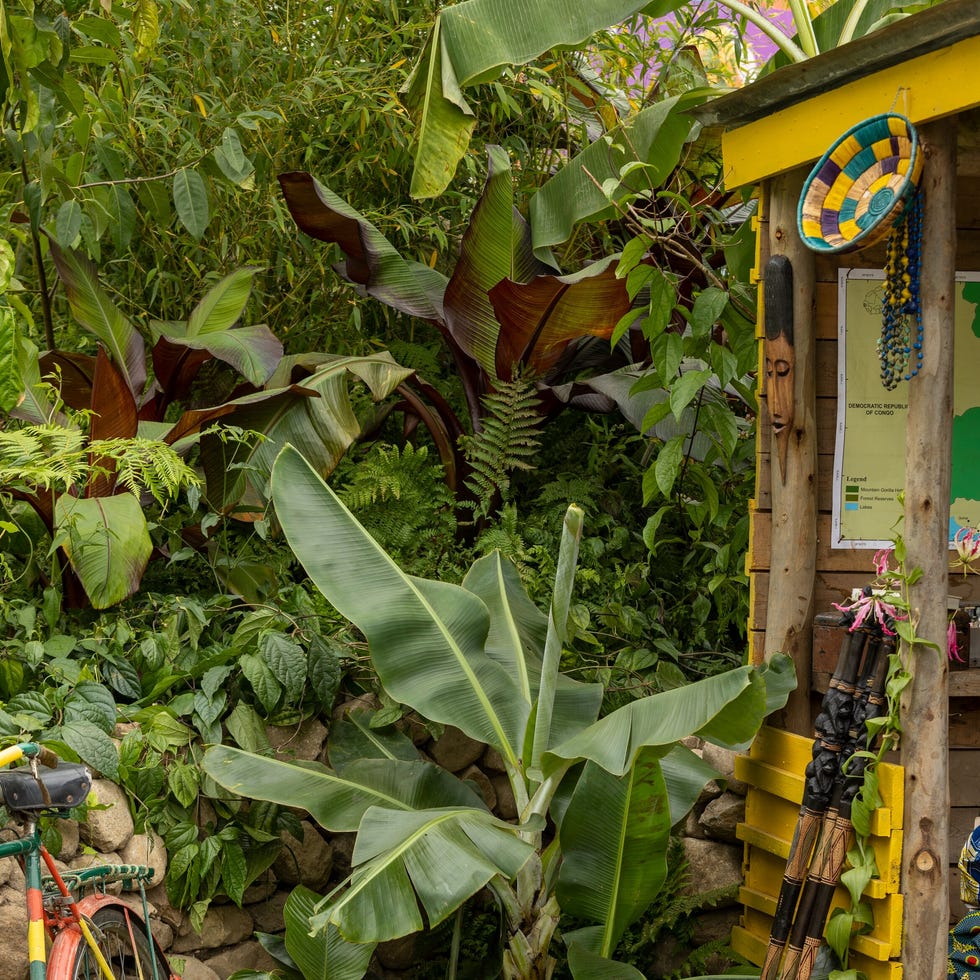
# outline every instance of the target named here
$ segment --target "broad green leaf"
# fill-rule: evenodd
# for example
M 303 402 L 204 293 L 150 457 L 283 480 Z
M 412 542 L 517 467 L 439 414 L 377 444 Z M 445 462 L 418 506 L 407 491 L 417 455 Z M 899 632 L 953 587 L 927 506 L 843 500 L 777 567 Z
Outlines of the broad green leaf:
M 347 942 L 336 927 L 331 925 L 311 935 L 310 921 L 322 897 L 300 884 L 292 890 L 283 910 L 286 928 L 285 943 L 289 955 L 301 971 L 304 980 L 359 980 L 366 973 L 375 948 L 375 943 L 356 944 Z
M 63 203 L 59 209 L 56 218 L 55 232 L 58 242 L 65 248 L 71 248 L 75 246 L 81 230 L 82 214 L 81 208 L 78 202 L 74 200 L 68 200 Z
M 484 651 L 491 619 L 485 603 L 462 587 L 407 576 L 378 545 L 296 450 L 289 446 L 280 453 L 272 473 L 272 489 L 278 517 L 291 548 L 326 598 L 367 636 L 373 664 L 386 690 L 399 702 L 411 706 L 433 721 L 455 725 L 472 737 L 496 747 L 506 759 L 516 766 L 529 712 L 516 681 Z
M 644 975 L 630 964 L 614 961 L 592 951 L 573 939 L 568 949 L 568 965 L 574 980 L 644 980 Z M 721 980 L 721 978 L 713 978 L 713 980 Z
M 566 164 L 531 197 L 529 211 L 535 254 L 568 240 L 579 221 L 600 220 L 615 213 L 612 204 L 628 194 L 634 194 L 637 178 L 657 188 L 676 166 L 691 126 L 691 121 L 680 112 L 676 96 L 657 103 L 643 110 L 588 147 Z M 648 163 L 642 174 L 621 178 L 621 170 L 633 159 Z M 599 186 L 608 179 L 612 184 L 612 192 L 607 196 Z
M 253 654 L 243 654 L 239 660 L 239 665 L 243 675 L 248 681 L 256 697 L 267 714 L 271 714 L 279 702 L 282 692 L 282 687 L 271 668 L 263 658 Z
M 315 763 L 294 763 L 252 754 L 227 746 L 213 746 L 206 751 L 202 764 L 203 771 L 228 790 L 251 799 L 265 800 L 307 811 L 322 827 L 333 832 L 354 832 L 369 807 L 376 806 L 393 810 L 415 810 L 441 806 L 469 807 L 486 810 L 479 796 L 456 777 L 432 763 L 388 758 L 363 759 L 346 766 L 342 774 Z
M 789 692 L 786 658 L 778 654 L 769 669 L 773 676 L 767 681 L 767 672 L 751 667 L 741 667 L 685 686 L 646 697 L 618 709 L 550 751 L 545 758 L 546 769 L 552 770 L 563 764 L 589 758 L 614 775 L 622 775 L 629 770 L 642 749 L 653 749 L 655 758 L 664 756 L 683 738 L 695 734 L 715 743 L 738 749 L 746 748 L 766 715 L 784 702 Z
M 318 710 L 325 712 L 333 706 L 342 677 L 341 660 L 343 651 L 339 644 L 318 635 L 313 635 L 308 645 L 308 665 L 309 683 L 316 700 L 315 704 Z
M 241 268 L 225 277 L 209 290 L 192 311 L 187 322 L 187 338 L 224 331 L 231 327 L 240 319 L 250 294 L 254 277 L 259 270 L 255 268 Z
M 686 440 L 686 436 L 680 435 L 674 437 L 662 446 L 659 453 L 654 467 L 657 485 L 664 497 L 669 496 L 678 475 L 684 459 L 684 444 Z
M 7 413 L 20 402 L 23 389 L 18 363 L 19 336 L 13 310 L 4 304 L 0 309 L 0 413 Z
M 418 751 L 409 737 L 391 726 L 383 727 L 372 727 L 373 712 L 363 711 L 353 711 L 345 719 L 335 722 L 331 727 L 329 746 L 329 761 L 335 770 L 342 773 L 350 763 L 369 758 L 394 759 L 410 762 L 417 761 L 419 757 Z
M 191 337 L 184 334 L 185 324 L 155 321 L 151 325 L 157 334 L 164 337 L 171 344 L 188 349 L 206 351 L 214 357 L 229 364 L 254 385 L 260 387 L 265 384 L 282 357 L 283 346 L 266 325 L 262 324 L 227 329 L 219 332 L 210 332 Z
M 136 210 L 131 196 L 128 189 L 124 185 L 113 183 L 107 190 L 105 205 L 111 219 L 109 225 L 113 243 L 118 252 L 124 252 L 131 240 L 136 228 Z
M 98 727 L 87 721 L 78 720 L 63 724 L 53 733 L 54 737 L 62 741 L 83 761 L 107 778 L 113 780 L 118 779 L 118 754 L 116 746 L 108 734 Z M 52 738 L 45 738 L 45 742 L 50 745 Z
M 407 812 L 371 807 L 361 820 L 352 860 L 354 868 L 349 887 L 336 898 L 325 900 L 325 908 L 310 921 L 315 928 L 332 921 L 349 941 L 369 942 L 393 939 L 419 930 L 423 923 L 418 906 L 425 910 L 425 922 L 431 926 L 442 921 L 497 874 L 511 880 L 532 854 L 532 845 L 521 838 L 518 828 L 480 810 L 458 807 Z
M 411 190 L 413 197 L 435 197 L 447 187 L 465 151 L 475 119 L 460 90 L 464 87 L 493 79 L 504 66 L 524 64 L 550 48 L 579 45 L 600 29 L 620 22 L 646 5 L 636 0 L 596 0 L 585 5 L 575 0 L 467 0 L 441 9 L 419 60 L 401 94 L 416 124 L 417 147 Z
M 109 734 L 113 733 L 117 717 L 115 698 L 110 691 L 101 684 L 93 681 L 82 681 L 75 688 L 66 700 L 64 707 L 64 717 L 66 722 L 78 721 L 82 720 L 90 722 Z
M 63 547 L 94 608 L 103 609 L 121 601 L 138 589 L 152 549 L 145 517 L 138 499 L 129 492 L 118 495 L 88 498 L 77 498 L 62 494 L 56 501 L 55 514 L 58 532 L 65 535 Z
M 81 253 L 68 249 L 62 249 L 53 239 L 49 239 L 51 254 L 64 287 L 72 314 L 78 323 L 96 337 L 107 350 L 116 368 L 125 379 L 135 398 L 141 396 L 146 380 L 145 345 L 138 331 L 112 301 L 99 283 L 94 265 Z
M 203 179 L 197 171 L 184 167 L 173 178 L 172 190 L 175 209 L 181 223 L 194 239 L 199 240 L 206 230 L 210 220 L 207 190 Z
M 695 338 L 707 336 L 722 314 L 729 301 L 728 293 L 717 287 L 709 287 L 698 293 L 691 310 L 691 319 L 692 334 Z
M 208 499 L 216 509 L 228 509 L 244 497 L 260 506 L 264 500 L 264 488 L 277 454 L 287 443 L 295 446 L 323 477 L 328 476 L 361 432 L 361 424 L 355 414 L 348 387 L 353 378 L 364 382 L 377 402 L 391 394 L 413 371 L 396 364 L 387 352 L 361 358 L 324 356 L 318 369 L 298 386 L 275 389 L 280 380 L 286 385 L 296 358 L 283 358 L 264 392 L 248 395 L 212 409 L 219 416 L 234 414 L 228 421 L 242 429 L 261 433 L 264 438 L 233 446 L 221 441 L 217 434 L 205 434 L 201 441 L 201 458 L 207 481 Z M 207 412 L 198 417 L 197 427 L 211 420 Z M 174 430 L 182 437 L 190 428 Z M 184 418 L 191 422 L 195 417 L 187 413 Z
M 400 93 L 404 103 L 416 124 L 418 145 L 409 193 L 416 198 L 435 197 L 448 186 L 465 151 L 476 122 L 475 115 L 463 96 L 453 67 L 451 54 L 447 53 L 441 34 L 442 15 L 440 11 L 418 62 Z
M 264 722 L 250 706 L 240 701 L 225 719 L 225 724 L 229 733 L 239 747 L 249 752 L 261 753 L 269 749 L 270 745 Z
M 560 834 L 563 859 L 555 892 L 563 911 L 601 925 L 602 930 L 598 953 L 610 958 L 624 930 L 642 914 L 661 890 L 667 871 L 666 855 L 670 837 L 671 817 L 665 781 L 655 752 L 641 751 L 634 765 L 625 775 L 614 776 L 593 763 L 586 764 L 561 823 Z
M 253 183 L 254 166 L 244 152 L 237 131 L 232 128 L 226 128 L 223 132 L 221 142 L 215 148 L 213 152 L 214 159 L 224 176 L 233 183 L 250 189 Z
M 307 671 L 307 660 L 305 652 L 299 644 L 280 633 L 267 633 L 260 642 L 260 652 L 263 659 L 285 691 L 287 704 L 294 704 L 298 701 L 306 683 Z
M 248 884 L 246 859 L 241 844 L 236 840 L 223 840 L 221 858 L 221 883 L 228 896 L 237 905 L 241 908 L 244 891 Z
M 680 420 L 684 411 L 712 376 L 710 370 L 705 369 L 698 371 L 687 371 L 674 381 L 670 388 L 669 403 L 675 419 Z

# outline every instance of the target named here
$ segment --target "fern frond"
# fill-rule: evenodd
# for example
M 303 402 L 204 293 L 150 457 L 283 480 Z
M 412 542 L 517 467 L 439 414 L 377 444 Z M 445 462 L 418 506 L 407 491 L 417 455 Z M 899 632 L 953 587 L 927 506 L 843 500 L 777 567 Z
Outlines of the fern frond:
M 462 448 L 472 471 L 465 484 L 479 503 L 472 504 L 475 517 L 486 517 L 495 503 L 508 500 L 511 485 L 510 473 L 516 470 L 528 472 L 535 469 L 534 460 L 541 447 L 541 427 L 540 404 L 532 379 L 519 378 L 510 382 L 500 382 L 497 391 L 484 397 L 483 404 L 486 410 L 482 431 L 462 440 Z

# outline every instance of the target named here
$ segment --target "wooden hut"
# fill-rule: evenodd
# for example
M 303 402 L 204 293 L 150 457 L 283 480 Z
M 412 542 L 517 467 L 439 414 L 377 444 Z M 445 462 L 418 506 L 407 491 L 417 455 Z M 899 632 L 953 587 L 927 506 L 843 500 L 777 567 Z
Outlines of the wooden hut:
M 950 596 L 977 601 L 980 595 L 976 577 L 950 573 L 950 495 L 953 466 L 955 307 L 964 294 L 955 274 L 977 277 L 980 266 L 980 5 L 974 0 L 951 0 L 802 64 L 789 66 L 702 108 L 700 119 L 721 130 L 726 187 L 759 187 L 759 280 L 771 255 L 787 255 L 793 271 L 792 302 L 795 344 L 792 422 L 783 465 L 774 449 L 766 396 L 761 399 L 757 475 L 749 563 L 752 603 L 750 630 L 752 656 L 757 662 L 783 650 L 795 659 L 801 685 L 777 727 L 812 738 L 812 721 L 829 665 L 821 630 L 814 645 L 814 618 L 873 578 L 873 544 L 847 525 L 893 512 L 889 527 L 903 512 L 894 494 L 868 489 L 880 475 L 868 460 L 851 461 L 855 473 L 842 473 L 841 431 L 859 432 L 861 412 L 871 427 L 893 402 L 848 384 L 840 344 L 861 317 L 848 307 L 847 289 L 868 289 L 886 260 L 883 244 L 844 254 L 819 254 L 804 246 L 796 227 L 800 192 L 813 165 L 840 136 L 862 120 L 890 111 L 904 114 L 916 127 L 924 157 L 921 291 L 924 350 L 919 375 L 901 386 L 901 422 L 889 438 L 889 450 L 903 470 L 904 537 L 909 564 L 924 573 L 909 594 L 918 615 L 918 635 L 936 646 L 912 652 L 913 680 L 900 705 L 905 732 L 891 814 L 877 830 L 890 843 L 896 881 L 881 945 L 889 957 L 872 975 L 910 980 L 939 980 L 946 975 L 946 934 L 956 883 L 949 870 L 980 806 L 978 772 L 980 669 L 949 671 L 945 654 Z M 777 732 L 755 750 L 745 772 L 757 781 L 789 765 L 789 749 Z M 963 348 L 955 356 L 965 375 L 957 375 L 956 393 L 980 405 L 980 384 L 968 371 L 978 354 Z M 980 314 L 968 325 L 967 348 L 980 341 Z M 749 864 L 758 844 L 749 825 L 744 833 Z M 743 932 L 759 929 L 748 901 Z M 873 346 L 857 356 L 875 359 Z

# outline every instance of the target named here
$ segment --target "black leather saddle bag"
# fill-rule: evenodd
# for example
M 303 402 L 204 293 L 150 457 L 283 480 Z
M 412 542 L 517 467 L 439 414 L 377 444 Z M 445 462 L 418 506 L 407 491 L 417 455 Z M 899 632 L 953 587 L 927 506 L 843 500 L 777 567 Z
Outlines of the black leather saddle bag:
M 91 773 L 85 765 L 76 763 L 61 763 L 54 769 L 38 766 L 38 778 L 36 780 L 27 766 L 12 770 L 0 771 L 0 793 L 7 808 L 18 813 L 33 814 L 44 812 L 64 812 L 84 802 L 91 786 Z

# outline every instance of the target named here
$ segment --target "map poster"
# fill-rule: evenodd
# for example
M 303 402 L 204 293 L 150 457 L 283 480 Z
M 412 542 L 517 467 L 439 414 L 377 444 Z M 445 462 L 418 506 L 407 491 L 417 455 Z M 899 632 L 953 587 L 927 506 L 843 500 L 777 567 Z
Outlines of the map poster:
M 890 392 L 881 385 L 876 343 L 881 333 L 882 271 L 841 269 L 839 275 L 838 308 L 838 408 L 834 464 L 832 546 L 839 548 L 879 548 L 891 545 L 902 510 L 898 498 L 905 481 L 905 434 L 909 383 L 903 381 Z M 953 462 L 951 478 L 950 539 L 963 526 L 980 526 L 980 386 L 976 383 L 980 366 L 980 273 L 958 273 L 955 300 Z

